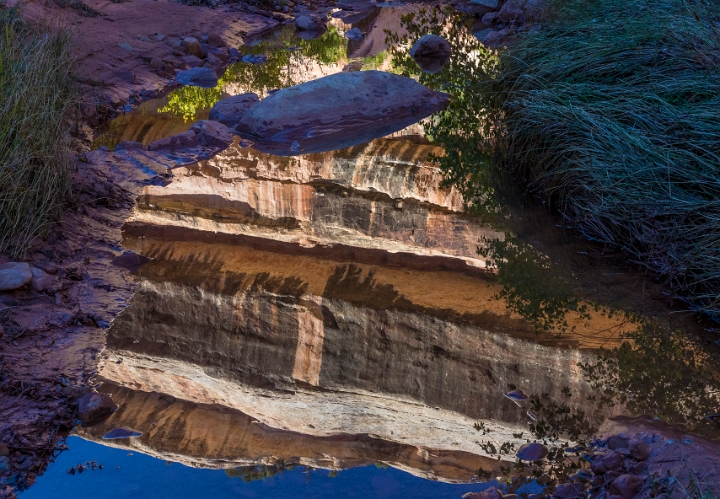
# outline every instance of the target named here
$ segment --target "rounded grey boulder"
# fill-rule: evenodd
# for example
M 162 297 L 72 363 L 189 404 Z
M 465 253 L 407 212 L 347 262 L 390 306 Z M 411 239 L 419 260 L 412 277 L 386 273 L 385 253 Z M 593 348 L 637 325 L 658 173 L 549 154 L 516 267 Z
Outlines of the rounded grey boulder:
M 280 90 L 257 103 L 241 118 L 235 128 L 237 134 L 254 142 L 253 147 L 261 151 L 279 155 L 293 155 L 334 150 L 364 143 L 400 130 L 448 106 L 449 99 L 448 95 L 427 88 L 410 78 L 379 71 L 359 71 L 338 73 L 298 85 Z
M 451 53 L 451 45 L 443 38 L 436 35 L 428 34 L 420 38 L 413 46 L 410 51 L 410 54 L 422 71 L 431 74 L 439 72 L 449 61 Z
M 0 264 L 0 291 L 7 291 L 17 289 L 30 282 L 33 276 L 29 264 L 22 262 L 8 262 L 10 263 Z

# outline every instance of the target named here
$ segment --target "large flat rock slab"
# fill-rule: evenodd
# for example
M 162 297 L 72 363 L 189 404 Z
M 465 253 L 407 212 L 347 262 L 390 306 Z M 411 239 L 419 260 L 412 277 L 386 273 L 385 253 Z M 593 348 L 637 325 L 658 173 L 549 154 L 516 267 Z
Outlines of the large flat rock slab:
M 400 130 L 436 112 L 446 108 L 449 102 L 449 95 L 428 89 L 410 78 L 379 71 L 362 71 L 346 73 L 339 73 L 278 91 L 256 104 L 244 115 L 235 128 L 238 134 L 253 141 L 255 150 L 286 156 L 329 151 L 361 144 Z

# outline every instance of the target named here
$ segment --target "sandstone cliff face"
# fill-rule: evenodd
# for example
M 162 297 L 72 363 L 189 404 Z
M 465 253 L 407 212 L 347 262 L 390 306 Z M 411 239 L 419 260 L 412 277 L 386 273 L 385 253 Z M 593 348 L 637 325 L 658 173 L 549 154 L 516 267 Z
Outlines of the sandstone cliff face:
M 428 154 L 441 154 L 440 148 L 406 139 L 378 139 L 366 145 L 328 153 L 282 158 L 234 147 L 213 159 L 197 166 L 174 170 L 177 179 L 167 187 L 147 188 L 139 200 L 139 208 L 130 222 L 193 228 L 230 234 L 240 234 L 309 246 L 342 244 L 353 247 L 452 258 L 472 267 L 484 267 L 485 263 L 475 252 L 481 237 L 502 238 L 502 234 L 463 215 L 462 197 L 456 190 L 441 188 L 442 174 L 427 160 Z
M 590 329 L 578 316 L 568 318 L 579 334 L 559 339 L 536 332 L 492 297 L 499 291 L 474 251 L 481 237 L 501 237 L 497 231 L 464 213 L 459 192 L 442 187 L 442 174 L 427 160 L 427 154 L 440 152 L 420 137 L 402 136 L 330 153 L 279 158 L 236 147 L 209 161 L 177 169 L 171 185 L 145 188 L 134 216 L 125 226 L 124 246 L 153 259 L 139 270 L 140 283 L 132 306 L 113 322 L 100 372 L 110 390 L 123 397 L 128 405 L 106 424 L 127 425 L 147 433 L 137 443 L 146 451 L 208 466 L 293 458 L 326 466 L 350 466 L 368 455 L 427 476 L 432 473 L 454 480 L 467 472 L 460 461 L 477 463 L 486 458 L 473 424 L 482 420 L 497 442 L 524 443 L 528 407 L 520 408 L 502 395 L 512 383 L 525 391 L 559 399 L 567 385 L 581 402 L 589 392 L 578 365 L 592 356 L 578 347 L 596 346 L 589 330 L 609 330 L 614 320 L 594 316 Z M 281 453 L 272 437 L 261 432 L 254 450 L 233 441 L 238 421 L 209 423 L 228 413 L 304 442 Z M 335 449 L 337 438 L 358 442 L 358 447 Z M 179 406 L 190 407 L 197 416 L 176 412 Z M 319 447 L 331 457 L 317 457 Z
M 490 470 L 497 469 L 498 461 L 467 452 L 429 449 L 383 439 L 368 434 L 337 434 L 326 438 L 272 428 L 243 413 L 223 406 L 198 404 L 159 393 L 134 390 L 112 383 L 105 383 L 103 389 L 118 402 L 120 409 L 110 420 L 99 426 L 78 430 L 81 436 L 108 445 L 127 448 L 163 459 L 176 461 L 190 466 L 210 468 L 227 468 L 252 465 L 287 466 L 299 465 L 336 470 L 382 462 L 428 479 L 465 482 L 480 469 Z M 142 438 L 127 441 L 101 441 L 102 434 L 119 425 L 147 429 Z

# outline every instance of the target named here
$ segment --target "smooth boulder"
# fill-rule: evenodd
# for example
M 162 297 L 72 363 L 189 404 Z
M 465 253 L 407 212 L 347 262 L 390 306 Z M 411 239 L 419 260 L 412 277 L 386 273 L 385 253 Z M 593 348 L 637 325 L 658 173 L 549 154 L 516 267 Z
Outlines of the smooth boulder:
M 212 88 L 218 85 L 218 79 L 217 75 L 213 69 L 204 67 L 196 67 L 186 70 L 177 72 L 176 77 L 177 82 L 183 85 L 192 86 L 196 86 L 204 88 Z
M 53 282 L 53 278 L 41 269 L 34 267 L 30 268 L 32 274 L 31 285 L 36 291 L 41 292 L 52 286 Z
M 202 146 L 217 148 L 223 150 L 227 148 L 234 140 L 234 136 L 231 130 L 226 126 L 216 121 L 206 120 L 202 120 L 193 124 L 190 128 L 194 133 Z
M 451 45 L 443 38 L 436 35 L 428 34 L 420 38 L 413 46 L 410 51 L 410 55 L 416 62 L 423 72 L 432 74 L 438 72 L 446 65 L 450 58 L 451 54 Z
M 21 287 L 30 282 L 33 276 L 29 264 L 22 262 L 8 262 L 10 263 L 0 264 L 0 291 L 10 291 Z
M 291 155 L 329 151 L 361 144 L 400 130 L 436 112 L 446 108 L 449 103 L 449 95 L 428 89 L 410 78 L 379 71 L 359 71 L 338 73 L 298 85 L 280 90 L 257 103 L 244 115 L 235 127 L 235 131 L 240 135 L 255 142 L 253 147 L 258 150 L 278 155 Z
M 81 397 L 78 403 L 78 417 L 84 425 L 88 426 L 98 424 L 106 420 L 117 410 L 117 406 L 109 395 L 103 393 L 91 392 Z
M 219 122 L 227 126 L 234 126 L 251 107 L 260 101 L 258 95 L 254 93 L 246 93 L 237 95 L 219 101 L 211 108 L 208 119 Z

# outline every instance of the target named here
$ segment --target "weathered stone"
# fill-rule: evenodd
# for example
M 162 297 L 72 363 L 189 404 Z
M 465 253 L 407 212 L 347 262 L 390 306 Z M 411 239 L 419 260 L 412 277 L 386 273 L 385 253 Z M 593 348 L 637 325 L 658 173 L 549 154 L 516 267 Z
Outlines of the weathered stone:
M 517 457 L 522 460 L 529 461 L 539 461 L 545 458 L 548 453 L 548 449 L 544 445 L 537 443 L 527 443 L 520 447 L 517 452 Z
M 208 34 L 207 41 L 208 45 L 210 45 L 216 47 L 227 47 L 226 43 L 220 35 L 214 32 L 212 32 Z
M 159 150 L 166 151 L 174 151 L 199 146 L 200 142 L 194 131 L 189 130 L 189 131 L 178 134 L 173 136 L 160 139 L 149 144 L 148 150 L 153 151 Z
M 150 62 L 149 61 L 149 66 L 153 69 L 157 70 L 162 69 L 164 68 L 164 64 L 160 59 L 156 58 L 152 58 Z
M 578 482 L 574 483 L 561 485 L 553 492 L 552 497 L 558 499 L 573 499 L 577 498 L 582 497 L 585 489 L 584 484 Z
M 362 31 L 358 28 L 353 28 L 345 32 L 344 36 L 349 39 L 352 40 L 357 40 L 361 39 L 364 35 Z
M 30 270 L 32 275 L 31 284 L 36 291 L 41 292 L 45 290 L 50 287 L 53 283 L 53 278 L 42 270 L 35 267 L 31 267 Z
M 104 421 L 117 410 L 117 406 L 113 401 L 111 397 L 102 393 L 93 392 L 85 395 L 79 399 L 78 406 L 78 418 L 87 426 L 98 424 Z
M 234 126 L 251 107 L 260 101 L 258 95 L 254 93 L 246 93 L 234 96 L 219 101 L 211 108 L 208 119 L 216 121 L 228 126 Z
M 528 0 L 523 7 L 523 11 L 525 12 L 526 19 L 533 20 L 538 20 L 543 16 L 544 12 L 545 0 Z
M 378 71 L 361 71 L 357 72 L 342 72 L 278 91 L 257 103 L 244 115 L 235 128 L 239 134 L 255 142 L 255 149 L 281 155 L 293 155 L 292 144 L 297 141 L 301 152 L 306 153 L 334 150 L 363 143 L 399 130 L 447 107 L 450 98 L 445 94 L 433 91 L 419 84 L 413 79 Z
M 185 48 L 187 52 L 200 58 L 202 57 L 202 51 L 200 46 L 200 42 L 194 37 L 187 37 L 181 41 L 181 45 Z
M 203 60 L 193 55 L 186 55 L 181 58 L 181 69 L 194 68 L 203 66 Z
M 477 492 L 471 492 L 467 493 L 462 496 L 463 499 L 503 499 L 501 492 L 497 488 L 493 486 L 483 491 Z
M 451 52 L 451 45 L 444 39 L 436 35 L 429 34 L 423 36 L 414 44 L 409 53 L 424 73 L 437 73 L 446 65 L 450 58 Z
M 178 83 L 190 86 L 196 86 L 206 88 L 214 88 L 218 83 L 218 77 L 214 70 L 210 68 L 198 67 L 178 72 L 176 76 Z
M 612 450 L 627 448 L 629 443 L 629 439 L 618 435 L 616 435 L 609 438 L 607 442 L 607 447 Z
M 305 31 L 318 31 L 323 30 L 325 26 L 318 17 L 305 12 L 297 15 L 295 19 L 295 24 L 298 30 Z
M 234 136 L 231 130 L 223 124 L 216 121 L 208 120 L 203 120 L 195 123 L 191 126 L 190 130 L 194 132 L 201 145 L 218 148 L 224 150 L 233 142 Z
M 32 278 L 30 267 L 27 263 L 21 262 L 8 262 L 10 263 L 0 264 L 0 291 L 7 291 L 17 289 L 30 282 Z
M 622 465 L 624 459 L 622 455 L 612 450 L 601 456 L 596 457 L 595 461 L 592 463 L 591 468 L 594 473 L 600 474 L 619 469 Z
M 629 442 L 629 446 L 630 452 L 632 457 L 638 461 L 645 461 L 649 456 L 649 448 L 647 444 L 638 439 L 634 439 Z
M 615 479 L 610 486 L 610 491 L 620 496 L 625 499 L 630 499 L 638 493 L 642 487 L 644 482 L 643 478 L 635 475 L 628 474 L 624 474 Z
M 497 8 L 499 4 L 499 0 L 472 0 L 470 1 L 471 5 L 477 5 L 489 8 L 490 9 L 495 9 Z
M 504 23 L 520 23 L 524 22 L 525 14 L 522 8 L 525 4 L 525 0 L 507 0 L 498 13 L 498 19 Z
M 489 26 L 493 24 L 497 19 L 498 17 L 498 13 L 496 12 L 487 12 L 481 19 L 484 24 Z
M 207 64 L 211 67 L 217 67 L 221 65 L 222 61 L 217 57 L 213 54 L 209 52 L 206 57 Z
M 9 454 L 9 449 L 6 443 L 0 443 L 0 457 L 3 456 L 8 456 Z

